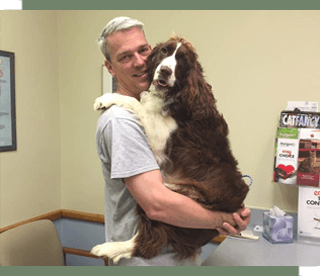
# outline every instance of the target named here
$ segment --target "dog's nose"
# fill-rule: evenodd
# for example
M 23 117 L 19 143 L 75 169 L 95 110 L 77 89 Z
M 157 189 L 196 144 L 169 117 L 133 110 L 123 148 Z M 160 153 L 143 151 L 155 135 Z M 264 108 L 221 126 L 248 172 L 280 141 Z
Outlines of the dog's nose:
M 161 66 L 160 70 L 160 74 L 164 77 L 168 77 L 171 76 L 172 72 L 171 68 L 167 67 L 169 66 L 162 65 L 164 66 Z

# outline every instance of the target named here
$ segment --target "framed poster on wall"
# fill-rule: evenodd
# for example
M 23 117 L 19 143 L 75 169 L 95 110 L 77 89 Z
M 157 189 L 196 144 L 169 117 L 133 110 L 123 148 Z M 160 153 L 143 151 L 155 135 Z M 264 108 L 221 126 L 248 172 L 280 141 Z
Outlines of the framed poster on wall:
M 17 149 L 16 134 L 16 120 L 15 97 L 15 76 L 14 59 L 15 57 L 13 52 L 0 51 L 0 152 L 7 151 L 13 151 Z
M 115 78 L 111 76 L 111 75 L 106 68 L 105 65 L 102 65 L 102 95 L 108 93 L 115 93 L 117 89 L 117 84 Z

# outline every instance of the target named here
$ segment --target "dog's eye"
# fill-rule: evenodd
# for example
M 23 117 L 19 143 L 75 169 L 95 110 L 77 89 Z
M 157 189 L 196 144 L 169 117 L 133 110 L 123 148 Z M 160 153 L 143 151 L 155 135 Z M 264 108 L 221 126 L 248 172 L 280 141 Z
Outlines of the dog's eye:
M 186 56 L 182 54 L 178 54 L 176 58 L 179 62 L 181 65 L 186 65 L 188 61 L 187 57 Z
M 164 48 L 161 48 L 161 53 L 163 54 L 167 54 L 168 53 L 168 49 L 166 47 L 162 47 Z

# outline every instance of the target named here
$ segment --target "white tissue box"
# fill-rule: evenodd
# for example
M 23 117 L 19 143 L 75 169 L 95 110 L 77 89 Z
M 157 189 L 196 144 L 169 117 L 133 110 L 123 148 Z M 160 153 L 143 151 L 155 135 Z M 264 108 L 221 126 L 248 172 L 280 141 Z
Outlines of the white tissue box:
M 289 215 L 279 216 L 275 216 L 270 214 L 270 212 L 264 212 L 263 215 L 263 237 L 271 243 L 273 244 L 284 243 L 292 243 L 293 241 L 293 217 Z

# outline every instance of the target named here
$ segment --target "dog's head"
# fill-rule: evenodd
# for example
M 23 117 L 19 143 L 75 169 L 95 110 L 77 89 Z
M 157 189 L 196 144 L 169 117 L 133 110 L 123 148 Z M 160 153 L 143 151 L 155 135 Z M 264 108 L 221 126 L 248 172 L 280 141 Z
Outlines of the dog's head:
M 178 114 L 183 114 L 184 119 L 188 118 L 201 119 L 212 115 L 213 108 L 215 105 L 215 100 L 212 94 L 211 87 L 205 80 L 203 76 L 203 69 L 198 61 L 198 57 L 192 44 L 182 38 L 176 37 L 172 37 L 166 42 L 157 44 L 148 58 L 147 63 L 150 84 L 151 82 L 157 92 L 163 93 L 165 100 L 165 108 L 169 110 L 171 115 Z
M 150 82 L 154 85 L 157 91 L 167 91 L 175 87 L 181 87 L 184 79 L 185 81 L 190 70 L 195 69 L 197 56 L 192 45 L 185 40 L 181 38 L 176 37 L 174 38 L 170 38 L 167 42 L 163 43 L 157 44 L 150 55 L 147 62 L 148 66 L 149 78 Z

